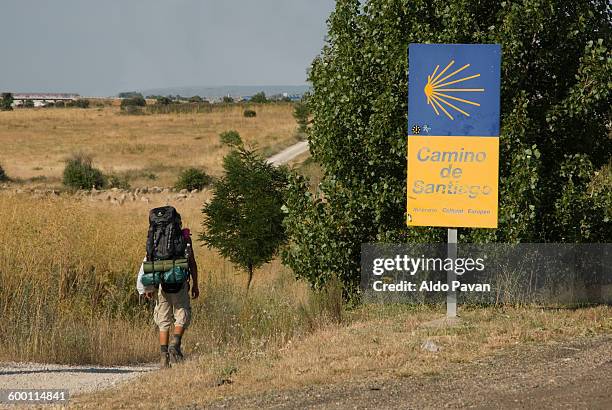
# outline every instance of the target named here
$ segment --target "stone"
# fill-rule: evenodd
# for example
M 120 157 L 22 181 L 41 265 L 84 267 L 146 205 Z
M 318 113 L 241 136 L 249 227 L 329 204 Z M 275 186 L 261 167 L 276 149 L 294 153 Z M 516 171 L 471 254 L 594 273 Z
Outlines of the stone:
M 426 341 L 421 344 L 421 349 L 424 350 L 434 353 L 436 353 L 443 349 L 442 348 L 430 339 L 427 339 Z

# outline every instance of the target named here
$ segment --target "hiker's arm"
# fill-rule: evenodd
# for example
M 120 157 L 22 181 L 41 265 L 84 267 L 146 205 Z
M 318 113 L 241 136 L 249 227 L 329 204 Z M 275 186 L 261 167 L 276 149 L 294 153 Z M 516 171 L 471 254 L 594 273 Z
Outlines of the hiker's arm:
M 198 273 L 197 264 L 195 259 L 193 245 L 190 240 L 191 252 L 189 252 L 188 262 L 190 274 L 193 281 L 193 284 L 191 292 L 194 299 L 199 296 L 198 277 Z

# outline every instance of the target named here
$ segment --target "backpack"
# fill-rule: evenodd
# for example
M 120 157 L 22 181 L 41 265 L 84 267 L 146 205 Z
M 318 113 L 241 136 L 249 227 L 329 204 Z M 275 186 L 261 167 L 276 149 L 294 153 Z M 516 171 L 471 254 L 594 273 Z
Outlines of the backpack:
M 149 218 L 149 226 L 146 249 L 147 251 L 147 261 L 172 260 L 185 258 L 186 241 L 182 234 L 181 227 L 181 217 L 174 207 L 170 206 L 155 208 L 150 211 Z
M 159 261 L 174 261 L 178 259 L 184 259 L 186 255 L 187 242 L 182 233 L 182 224 L 181 217 L 174 207 L 170 206 L 166 206 L 152 209 L 149 214 L 149 227 L 146 246 L 147 256 L 147 262 Z M 187 269 L 177 266 L 175 267 L 180 270 L 181 275 L 176 275 L 177 271 L 172 267 L 166 273 L 162 272 L 149 274 L 154 282 L 161 283 L 162 288 L 165 292 L 174 293 L 179 291 L 183 286 L 184 282 L 188 276 Z M 165 270 L 165 264 L 160 262 L 160 266 Z M 171 266 L 176 264 L 171 262 Z M 173 280 L 168 280 L 170 276 Z

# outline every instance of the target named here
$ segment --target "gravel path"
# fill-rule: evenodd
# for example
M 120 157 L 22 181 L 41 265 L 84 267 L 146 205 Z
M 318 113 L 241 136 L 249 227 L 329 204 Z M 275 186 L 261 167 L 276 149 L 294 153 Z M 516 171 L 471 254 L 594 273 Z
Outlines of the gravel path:
M 135 366 L 119 366 L 115 367 L 105 366 L 82 365 L 76 366 L 50 364 L 5 362 L 0 364 L 0 390 L 5 389 L 68 389 L 71 395 L 109 388 L 158 368 L 158 364 L 150 364 Z
M 309 147 L 308 141 L 301 141 L 285 149 L 277 154 L 270 157 L 267 161 L 272 164 L 276 165 L 280 165 L 284 164 L 288 162 L 299 155 L 308 151 Z

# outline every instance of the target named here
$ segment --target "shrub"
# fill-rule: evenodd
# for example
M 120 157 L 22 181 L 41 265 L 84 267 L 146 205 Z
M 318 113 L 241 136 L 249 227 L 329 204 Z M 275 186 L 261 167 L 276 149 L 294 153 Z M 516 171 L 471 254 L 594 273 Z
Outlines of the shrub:
M 128 106 L 122 107 L 122 113 L 129 115 L 143 115 L 144 113 L 142 108 L 138 106 L 130 105 L 126 105 Z
M 268 101 L 268 100 L 264 92 L 260 92 L 258 93 L 257 93 L 251 97 L 250 101 L 254 103 L 267 103 Z
M 25 100 L 23 103 L 23 107 L 28 108 L 34 108 L 35 106 L 35 104 L 33 100 Z
M 55 103 L 55 107 L 58 108 L 64 108 L 65 106 L 65 102 L 63 101 L 58 101 Z
M 222 100 L 224 104 L 225 103 L 233 103 L 234 101 L 234 99 L 230 96 L 224 96 Z
M 204 101 L 201 97 L 196 95 L 189 98 L 189 102 L 194 103 L 202 103 Z
M 89 108 L 90 104 L 90 101 L 86 99 L 79 99 L 74 102 L 74 107 L 81 108 L 85 108 L 83 109 Z
M 176 189 L 188 189 L 186 190 L 202 189 L 212 181 L 211 177 L 201 170 L 196 168 L 188 168 L 181 172 L 175 186 Z
M 0 182 L 4 182 L 9 181 L 9 177 L 8 176 L 0 164 Z
M 127 107 L 131 106 L 138 107 L 142 107 L 146 106 L 146 100 L 141 96 L 138 96 L 130 98 L 126 98 L 121 101 L 121 109 L 125 109 Z
M 63 175 L 63 184 L 68 187 L 76 189 L 82 189 L 101 188 L 106 185 L 106 180 L 103 173 L 100 170 L 93 167 L 92 160 L 89 156 L 82 154 L 75 154 L 73 157 L 67 160 Z
M 160 96 L 156 99 L 156 103 L 162 105 L 169 105 L 173 102 L 172 101 L 169 97 L 164 96 Z
M 226 145 L 233 146 L 237 146 L 242 145 L 242 140 L 239 133 L 237 131 L 233 130 L 229 130 L 224 132 L 220 134 L 220 139 L 221 143 Z
M 129 189 L 130 189 L 130 185 L 127 177 L 125 176 L 120 176 L 115 174 L 111 174 L 107 176 L 107 182 L 106 186 L 110 188 Z
M 244 111 L 243 115 L 247 118 L 251 118 L 256 117 L 257 113 L 253 110 L 248 109 Z
M 0 111 L 10 111 L 13 109 L 12 106 L 14 100 L 13 98 L 13 94 L 11 93 L 3 93 L 1 94 L 0 103 Z

